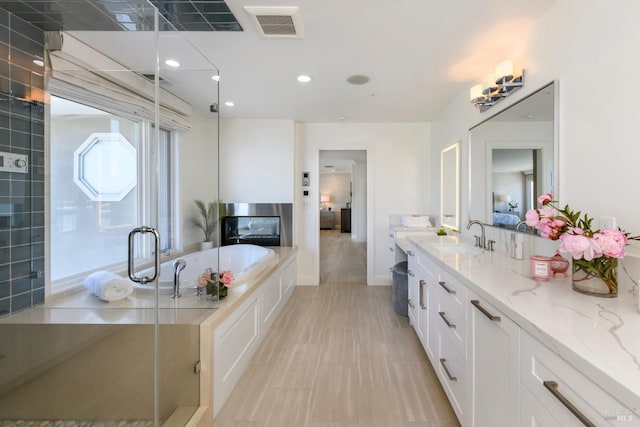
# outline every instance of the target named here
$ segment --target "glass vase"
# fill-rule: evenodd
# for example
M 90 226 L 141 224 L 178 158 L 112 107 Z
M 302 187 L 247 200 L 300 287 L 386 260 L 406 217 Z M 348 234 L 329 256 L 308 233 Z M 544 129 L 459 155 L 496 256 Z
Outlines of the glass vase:
M 614 258 L 599 257 L 588 261 L 583 259 L 573 259 L 572 276 L 572 287 L 575 291 L 593 296 L 604 297 L 617 297 L 618 291 L 618 283 L 617 268 L 618 260 Z

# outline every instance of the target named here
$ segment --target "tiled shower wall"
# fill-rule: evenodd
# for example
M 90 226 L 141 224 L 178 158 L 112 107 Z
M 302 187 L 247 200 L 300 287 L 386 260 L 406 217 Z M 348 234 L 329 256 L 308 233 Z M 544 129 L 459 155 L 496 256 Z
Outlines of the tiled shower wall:
M 44 302 L 44 221 L 44 187 L 44 88 L 43 67 L 34 64 L 33 59 L 42 59 L 44 54 L 44 36 L 43 31 L 9 13 L 0 7 L 0 152 L 28 154 L 29 166 L 28 173 L 0 172 L 0 317 Z

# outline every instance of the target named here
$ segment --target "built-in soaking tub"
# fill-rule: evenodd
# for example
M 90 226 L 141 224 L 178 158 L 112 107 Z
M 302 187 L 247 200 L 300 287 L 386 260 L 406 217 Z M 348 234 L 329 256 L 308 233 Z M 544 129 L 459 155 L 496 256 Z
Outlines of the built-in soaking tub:
M 184 289 L 196 286 L 198 278 L 207 268 L 211 268 L 215 271 L 224 270 L 229 270 L 233 272 L 234 280 L 232 286 L 236 286 L 248 282 L 260 274 L 276 260 L 275 252 L 270 248 L 249 244 L 239 244 L 210 249 L 191 253 L 161 264 L 158 287 L 161 292 L 172 292 L 174 274 L 173 263 L 178 259 L 186 260 L 186 266 L 180 273 L 180 288 Z M 138 290 L 154 291 L 152 283 L 145 285 L 134 283 L 134 287 Z M 152 274 L 152 269 L 135 274 L 139 277 Z

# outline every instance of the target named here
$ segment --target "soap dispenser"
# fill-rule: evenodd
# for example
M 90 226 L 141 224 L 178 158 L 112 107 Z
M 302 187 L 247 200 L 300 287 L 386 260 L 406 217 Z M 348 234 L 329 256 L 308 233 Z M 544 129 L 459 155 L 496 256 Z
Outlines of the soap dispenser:
M 513 259 L 522 260 L 524 259 L 524 237 L 522 234 L 513 232 L 515 233 L 511 233 L 510 246 L 510 255 Z

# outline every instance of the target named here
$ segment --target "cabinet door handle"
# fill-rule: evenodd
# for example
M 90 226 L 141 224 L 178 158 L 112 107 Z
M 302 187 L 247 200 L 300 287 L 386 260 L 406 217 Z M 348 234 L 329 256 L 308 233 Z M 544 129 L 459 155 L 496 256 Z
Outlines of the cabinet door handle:
M 444 312 L 439 312 L 440 317 L 441 317 L 448 327 L 454 329 L 456 328 L 456 325 L 450 322 L 446 316 L 446 313 Z
M 390 247 L 389 246 L 389 250 L 392 252 L 394 252 L 394 248 Z
M 408 270 L 407 273 L 410 277 L 415 277 L 415 274 L 412 272 L 414 271 Z
M 409 256 L 415 256 L 415 254 L 410 250 L 408 250 L 407 253 Z
M 473 305 L 482 313 L 492 321 L 501 321 L 501 320 L 500 316 L 496 316 L 492 314 L 486 309 L 482 306 L 479 300 L 470 300 L 471 304 Z
M 427 308 L 424 302 L 424 291 L 423 287 L 427 284 L 426 283 L 424 280 L 420 280 L 419 283 L 419 302 L 422 309 L 426 309 Z
M 446 364 L 446 359 L 442 358 L 439 359 L 439 360 L 444 370 L 450 381 L 457 381 L 457 377 L 451 375 L 451 374 Z
M 451 289 L 447 286 L 445 281 L 438 281 L 439 285 L 443 288 L 450 294 L 456 294 L 456 291 L 452 289 Z
M 596 427 L 596 425 L 592 422 L 577 408 L 563 395 L 558 390 L 558 383 L 554 381 L 543 381 L 544 387 L 564 406 L 581 422 L 588 427 Z

